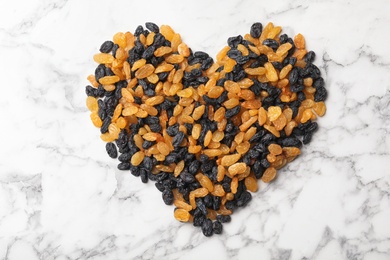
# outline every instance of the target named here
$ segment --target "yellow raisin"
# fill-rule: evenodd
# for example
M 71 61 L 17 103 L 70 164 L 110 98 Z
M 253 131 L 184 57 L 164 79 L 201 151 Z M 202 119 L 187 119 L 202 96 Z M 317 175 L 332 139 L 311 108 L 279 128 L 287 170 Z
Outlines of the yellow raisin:
M 152 64 L 146 64 L 144 65 L 136 71 L 135 76 L 136 78 L 141 79 L 145 78 L 149 76 L 153 73 L 155 68 L 154 67 Z
M 120 81 L 120 78 L 118 76 L 114 75 L 115 76 L 106 76 L 99 79 L 99 83 L 104 84 L 102 85 L 107 85 L 116 83 L 116 82 Z
M 325 114 L 326 110 L 326 106 L 324 102 L 322 101 L 318 102 L 317 102 L 313 105 L 313 109 L 315 113 L 319 116 L 323 116 Z
M 186 44 L 182 42 L 182 43 L 178 45 L 178 50 L 179 54 L 185 57 L 186 57 L 190 56 L 190 52 L 189 48 Z
M 266 169 L 261 179 L 262 179 L 263 182 L 267 183 L 273 180 L 276 176 L 276 169 L 274 167 L 270 167 Z
M 109 64 L 113 62 L 115 58 L 110 54 L 104 53 L 100 53 L 95 55 L 94 56 L 93 58 L 95 62 L 102 64 Z
M 102 121 L 98 115 L 96 110 L 94 113 L 93 111 L 90 115 L 90 118 L 95 127 L 101 127 L 102 125 Z
M 268 109 L 268 117 L 271 122 L 276 120 L 282 113 L 282 111 L 280 107 L 278 106 L 270 106 Z
M 305 39 L 303 35 L 301 34 L 299 34 L 294 37 L 294 42 L 295 46 L 299 49 L 304 49 L 305 47 Z
M 265 73 L 266 77 L 270 80 L 268 81 L 277 81 L 278 79 L 278 75 L 275 69 L 272 64 L 273 63 L 268 62 L 264 64 L 264 66 L 266 70 L 266 75 Z
M 91 96 L 88 96 L 86 100 L 86 105 L 88 109 L 92 112 L 98 112 L 98 104 L 97 99 Z
M 176 220 L 183 222 L 188 222 L 190 218 L 190 214 L 187 210 L 183 209 L 176 209 L 174 212 L 174 216 Z
M 282 152 L 282 147 L 280 145 L 276 144 L 270 144 L 268 147 L 269 152 L 272 154 L 276 155 L 280 155 Z
M 250 176 L 246 177 L 244 182 L 247 189 L 248 190 L 252 192 L 256 192 L 258 190 L 258 186 L 257 181 L 256 179 Z
M 204 138 L 204 146 L 206 147 L 210 144 L 212 137 L 212 133 L 209 129 Z
M 246 164 L 244 163 L 236 163 L 234 164 L 230 166 L 229 165 L 228 172 L 232 175 L 234 175 L 244 173 L 246 169 Z
M 244 154 L 248 151 L 250 147 L 250 143 L 247 141 L 246 141 L 242 143 L 238 145 L 237 144 L 236 151 L 240 154 Z
M 195 175 L 195 178 L 198 180 L 202 187 L 206 188 L 209 192 L 212 192 L 214 189 L 214 187 L 211 181 L 206 175 L 199 173 Z
M 277 129 L 273 126 L 268 125 L 264 125 L 263 127 L 274 135 L 274 136 L 279 137 L 280 137 L 280 134 L 278 130 L 275 130 Z
M 237 162 L 241 157 L 241 154 L 232 154 L 230 155 L 226 155 L 222 157 L 221 164 L 223 166 L 230 166 Z
M 301 123 L 305 123 L 309 120 L 311 119 L 312 115 L 312 110 L 309 108 L 308 108 L 304 110 L 300 121 Z

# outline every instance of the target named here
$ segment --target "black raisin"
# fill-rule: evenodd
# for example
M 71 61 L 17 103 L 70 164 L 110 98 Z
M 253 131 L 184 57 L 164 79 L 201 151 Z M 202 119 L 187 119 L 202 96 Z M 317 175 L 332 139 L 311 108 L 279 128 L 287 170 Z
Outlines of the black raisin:
M 150 22 L 146 22 L 145 25 L 146 28 L 152 32 L 157 33 L 159 33 L 159 27 L 154 23 Z
M 129 170 L 131 166 L 131 164 L 127 162 L 122 162 L 118 164 L 118 169 L 121 170 Z
M 240 112 L 241 108 L 240 104 L 239 106 L 238 104 L 237 106 L 231 109 L 226 110 L 225 114 L 225 118 L 230 118 L 236 115 Z
M 315 94 L 314 95 L 314 101 L 318 102 L 321 101 L 325 101 L 327 97 L 327 90 L 323 87 L 318 87 L 316 90 Z
M 292 85 L 296 83 L 298 79 L 299 73 L 298 69 L 297 68 L 293 68 L 290 72 L 289 77 L 289 83 Z
M 262 32 L 262 30 L 263 28 L 261 23 L 259 22 L 255 23 L 251 26 L 250 32 L 250 35 L 254 38 L 259 38 Z
M 174 147 L 177 147 L 178 146 L 183 142 L 185 135 L 183 132 L 179 131 L 178 131 L 177 135 L 174 136 L 172 143 Z
M 213 232 L 216 234 L 221 234 L 223 229 L 223 227 L 221 223 L 222 222 L 216 221 L 213 223 Z
M 218 221 L 222 223 L 227 223 L 231 221 L 231 216 L 229 215 L 219 215 L 216 217 L 217 221 Z
M 115 44 L 111 41 L 105 41 L 101 46 L 99 50 L 101 51 L 99 52 L 105 53 L 109 53 L 112 49 L 114 45 Z
M 252 198 L 252 196 L 248 191 L 244 191 L 244 193 L 243 191 L 241 195 L 237 200 L 237 206 L 240 207 L 246 206 Z
M 166 205 L 172 205 L 173 203 L 174 198 L 173 193 L 170 189 L 165 189 L 162 194 L 162 196 L 163 200 Z
M 213 224 L 211 220 L 209 219 L 205 219 L 202 224 L 201 230 L 202 228 L 202 233 L 207 237 L 209 237 L 213 235 Z

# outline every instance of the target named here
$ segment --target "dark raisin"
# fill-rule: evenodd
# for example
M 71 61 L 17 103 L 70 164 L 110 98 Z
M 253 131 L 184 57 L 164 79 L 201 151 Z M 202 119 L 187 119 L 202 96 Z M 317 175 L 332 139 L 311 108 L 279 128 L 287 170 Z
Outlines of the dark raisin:
M 185 171 L 184 171 L 179 175 L 182 180 L 187 183 L 193 183 L 195 181 L 195 177 L 191 174 Z
M 296 83 L 298 79 L 299 73 L 298 69 L 297 68 L 293 68 L 290 72 L 289 77 L 289 83 L 292 85 Z
M 259 38 L 262 32 L 262 30 L 263 28 L 261 23 L 259 22 L 252 24 L 250 31 L 250 35 L 254 38 Z
M 236 115 L 240 112 L 241 108 L 240 104 L 239 106 L 238 104 L 237 106 L 231 109 L 226 110 L 225 114 L 225 118 L 230 118 Z
M 141 169 L 140 174 L 141 180 L 143 183 L 147 183 L 148 181 L 148 176 L 147 171 L 146 171 L 143 169 Z
M 144 30 L 142 26 L 140 24 L 136 29 L 134 35 L 135 36 L 137 37 L 141 35 L 142 33 L 143 35 Z
M 146 156 L 145 156 L 142 164 L 144 168 L 150 171 L 153 169 L 153 162 L 151 158 Z
M 202 225 L 206 219 L 205 216 L 201 215 L 196 216 L 194 218 L 193 225 L 198 227 L 202 226 Z
M 159 27 L 154 23 L 150 22 L 146 22 L 145 25 L 146 28 L 152 32 L 157 33 L 159 33 Z
M 315 94 L 314 95 L 314 101 L 318 102 L 321 101 L 325 101 L 327 97 L 327 90 L 323 87 L 318 87 L 316 90 Z
M 213 235 L 213 224 L 211 220 L 209 219 L 205 219 L 202 224 L 201 230 L 202 228 L 202 233 L 207 237 L 209 237 Z
M 96 81 L 99 81 L 99 79 L 104 77 L 105 75 L 106 77 L 105 72 L 105 65 L 101 64 L 95 69 L 95 77 Z
M 304 57 L 304 61 L 307 63 L 310 63 L 314 61 L 315 57 L 315 53 L 313 51 L 309 51 L 309 53 L 308 51 Z
M 203 60 L 208 58 L 210 56 L 205 52 L 201 51 L 197 51 L 193 53 L 193 56 L 199 58 L 201 58 Z
M 172 205 L 173 203 L 174 198 L 173 193 L 170 189 L 165 189 L 162 194 L 162 196 L 163 200 L 166 205 Z
M 130 172 L 133 176 L 138 177 L 140 174 L 140 168 L 132 166 L 130 166 Z
M 162 131 L 162 128 L 160 124 L 150 124 L 149 126 L 152 132 L 156 132 L 157 133 Z
M 178 146 L 183 142 L 185 135 L 183 132 L 179 131 L 178 131 L 177 135 L 174 136 L 173 141 L 172 143 L 174 147 L 177 147 Z
M 279 45 L 279 44 L 276 40 L 270 39 L 265 39 L 262 44 L 271 48 L 275 51 L 278 49 Z
M 202 199 L 200 198 L 198 199 L 196 199 L 196 203 L 197 209 L 199 209 L 200 210 L 202 214 L 206 216 L 208 212 L 207 211 L 206 207 Z
M 131 164 L 127 162 L 122 162 L 118 164 L 118 169 L 121 170 L 129 170 L 131 166 Z
M 101 46 L 99 50 L 101 51 L 99 52 L 105 53 L 109 53 L 112 49 L 114 45 L 115 44 L 111 41 L 105 41 Z
M 142 55 L 142 58 L 148 60 L 154 55 L 155 48 L 154 46 L 150 46 L 146 48 Z
M 312 86 L 317 89 L 318 88 L 323 88 L 325 84 L 323 79 L 324 78 L 320 77 L 319 78 L 315 80 Z
M 246 206 L 252 198 L 252 196 L 248 191 L 244 191 L 244 193 L 243 191 L 241 195 L 237 200 L 237 206 L 240 207 Z
M 252 169 L 256 178 L 259 179 L 262 177 L 265 170 L 265 168 L 261 166 L 261 165 L 260 161 L 256 161 L 253 166 Z
M 212 208 L 213 204 L 213 196 L 209 194 L 207 195 L 203 198 L 204 205 L 208 208 Z
M 178 134 L 179 130 L 179 125 L 177 124 L 170 126 L 166 128 L 167 134 L 171 136 L 172 137 L 176 136 Z
M 231 216 L 229 215 L 217 215 L 216 219 L 218 219 L 216 220 L 222 223 L 227 223 L 231 221 Z
M 266 168 L 270 167 L 270 164 L 268 160 L 264 158 L 265 159 L 261 159 L 260 161 L 260 165 L 264 168 Z
M 221 201 L 221 197 L 215 196 L 214 195 L 211 208 L 214 210 L 216 210 L 216 211 L 220 209 Z
M 111 51 L 113 57 L 114 56 L 115 58 L 116 54 L 117 49 L 119 49 L 119 45 L 118 44 L 114 44 L 114 45 Z
M 223 227 L 221 223 L 222 222 L 216 221 L 213 223 L 213 232 L 216 234 L 221 234 L 223 229 Z
M 281 143 L 283 147 L 292 147 L 290 146 L 298 147 L 298 148 L 302 146 L 301 142 L 297 137 L 293 137 L 289 136 L 291 137 L 284 138 Z
M 190 174 L 194 174 L 192 175 L 196 174 L 199 169 L 201 165 L 201 163 L 199 161 L 195 160 L 189 165 L 189 166 L 188 170 Z
M 118 155 L 117 150 L 117 149 L 114 143 L 106 143 L 106 150 L 108 154 L 111 158 L 117 158 Z
M 201 70 L 205 70 L 209 69 L 212 65 L 213 63 L 213 59 L 210 57 L 209 57 L 203 61 L 201 66 L 200 68 Z
M 237 48 L 238 44 L 240 44 L 241 43 L 243 39 L 241 35 L 240 35 L 233 37 L 229 37 L 227 41 L 227 42 L 229 46 L 229 47 L 233 48 Z
M 228 201 L 225 203 L 225 207 L 230 210 L 233 210 L 237 208 L 236 201 L 234 200 L 230 200 L 232 201 Z
M 125 153 L 121 154 L 118 158 L 118 160 L 122 162 L 126 162 L 130 161 L 130 160 L 132 156 L 130 153 Z
M 303 144 L 307 144 L 310 143 L 310 142 L 312 138 L 313 133 L 311 132 L 307 132 L 309 133 L 305 133 L 303 136 L 302 142 Z
M 101 133 L 103 134 L 107 132 L 108 132 L 108 128 L 111 123 L 111 117 L 106 117 L 103 122 L 102 127 L 100 129 Z
M 303 85 L 298 84 L 294 84 L 290 86 L 290 91 L 293 92 L 299 92 L 304 90 L 305 86 Z

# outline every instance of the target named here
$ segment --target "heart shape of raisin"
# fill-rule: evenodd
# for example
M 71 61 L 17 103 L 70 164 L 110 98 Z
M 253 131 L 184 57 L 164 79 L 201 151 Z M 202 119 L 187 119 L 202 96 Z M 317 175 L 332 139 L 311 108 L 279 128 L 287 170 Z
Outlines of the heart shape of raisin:
M 318 126 L 314 121 L 317 116 L 323 116 L 326 109 L 324 102 L 327 94 L 319 69 L 312 63 L 315 57 L 314 52 L 306 50 L 304 37 L 300 33 L 292 39 L 285 34 L 280 35 L 281 27 L 269 23 L 263 28 L 261 23 L 252 24 L 249 35 L 228 38 L 227 45 L 217 54 L 215 62 L 207 53 L 200 51 L 194 52 L 181 40 L 181 36 L 166 25 L 159 27 L 153 23 L 146 23 L 146 29 L 139 25 L 134 34 L 128 32 L 115 34 L 112 41 L 105 41 L 93 59 L 99 64 L 94 73 L 87 78 L 92 84 L 86 87 L 87 103 L 93 124 L 100 128 L 102 140 L 106 142 L 107 153 L 112 158 L 119 158 L 119 170 L 130 170 L 131 174 L 141 177 L 142 182 L 154 181 L 166 205 L 175 204 L 174 217 L 181 222 L 192 222 L 194 226 L 200 226 L 204 235 L 221 234 L 222 223 L 229 222 L 234 209 L 247 205 L 258 188 L 258 178 L 267 183 L 275 179 L 277 171 L 299 155 L 302 144 L 309 143 Z

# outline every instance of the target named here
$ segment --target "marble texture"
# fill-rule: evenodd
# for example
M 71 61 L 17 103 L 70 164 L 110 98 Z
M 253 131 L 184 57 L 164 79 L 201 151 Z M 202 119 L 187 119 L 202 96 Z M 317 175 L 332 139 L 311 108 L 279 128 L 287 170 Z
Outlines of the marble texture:
M 388 33 L 390 2 L 385 0 L 365 1 L 302 0 L 294 1 L 178 1 L 135 1 L 15 0 L 2 2 L 0 13 L 0 68 L 2 79 L 0 110 L 0 258 L 9 260 L 28 259 L 233 259 L 390 259 L 390 37 Z M 153 184 L 141 185 L 140 179 L 119 171 L 114 160 L 109 159 L 99 138 L 99 131 L 91 125 L 85 103 L 86 76 L 94 70 L 93 56 L 100 44 L 118 31 L 132 30 L 147 21 L 171 25 L 194 50 L 204 50 L 214 56 L 230 36 L 247 33 L 252 22 L 274 22 L 290 35 L 300 32 L 306 36 L 308 48 L 317 51 L 316 64 L 321 68 L 329 92 L 327 115 L 319 121 L 320 129 L 310 145 L 305 147 L 300 158 L 283 169 L 276 181 L 268 185 L 263 183 L 248 207 L 235 213 L 231 223 L 224 225 L 224 234 L 207 238 L 189 224 L 178 223 L 173 217 L 173 207 L 165 206 Z

